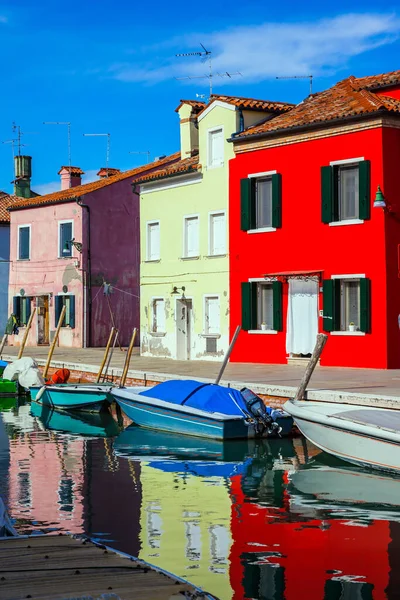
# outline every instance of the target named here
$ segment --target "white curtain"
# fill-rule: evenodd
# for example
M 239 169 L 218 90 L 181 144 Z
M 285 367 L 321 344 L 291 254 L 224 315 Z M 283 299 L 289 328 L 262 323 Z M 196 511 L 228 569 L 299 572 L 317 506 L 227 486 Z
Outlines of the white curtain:
M 300 354 L 305 354 L 312 353 L 314 348 L 318 331 L 318 280 L 303 280 L 289 279 L 289 297 L 287 319 L 287 332 L 286 347 L 287 353 Z

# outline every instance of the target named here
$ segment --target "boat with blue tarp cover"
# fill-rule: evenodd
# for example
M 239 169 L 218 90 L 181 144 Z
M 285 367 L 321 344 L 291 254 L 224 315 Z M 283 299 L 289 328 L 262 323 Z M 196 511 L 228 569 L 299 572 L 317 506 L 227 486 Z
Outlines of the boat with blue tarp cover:
M 272 435 L 287 435 L 292 431 L 293 419 L 281 410 L 265 406 L 262 400 L 247 388 L 238 390 L 211 383 L 202 382 L 194 380 L 170 380 L 152 387 L 114 388 L 111 392 L 119 406 L 135 424 L 143 427 L 182 434 L 217 439 L 235 439 L 261 437 Z

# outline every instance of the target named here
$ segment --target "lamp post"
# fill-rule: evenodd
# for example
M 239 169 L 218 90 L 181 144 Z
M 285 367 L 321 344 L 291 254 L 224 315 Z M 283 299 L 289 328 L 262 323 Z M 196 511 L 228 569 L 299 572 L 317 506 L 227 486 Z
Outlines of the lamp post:
M 73 239 L 65 242 L 63 249 L 63 254 L 65 255 L 69 254 L 70 249 L 70 245 L 71 246 L 75 247 L 77 251 L 81 254 L 82 252 L 82 243 L 80 242 L 76 242 L 74 238 Z

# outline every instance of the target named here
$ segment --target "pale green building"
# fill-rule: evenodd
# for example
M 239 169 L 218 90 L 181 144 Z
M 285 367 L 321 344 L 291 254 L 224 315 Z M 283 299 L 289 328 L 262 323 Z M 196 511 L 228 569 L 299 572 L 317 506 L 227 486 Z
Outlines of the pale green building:
M 255 123 L 265 120 L 270 115 L 287 111 L 287 104 L 236 97 L 212 95 L 207 105 L 201 102 L 183 100 L 176 110 L 180 120 L 180 159 L 163 169 L 151 173 L 136 181 L 140 186 L 141 253 L 141 321 L 140 332 L 141 354 L 146 356 L 167 357 L 180 360 L 222 360 L 229 344 L 229 287 L 228 190 L 229 160 L 234 157 L 233 146 L 228 140 L 232 135 Z

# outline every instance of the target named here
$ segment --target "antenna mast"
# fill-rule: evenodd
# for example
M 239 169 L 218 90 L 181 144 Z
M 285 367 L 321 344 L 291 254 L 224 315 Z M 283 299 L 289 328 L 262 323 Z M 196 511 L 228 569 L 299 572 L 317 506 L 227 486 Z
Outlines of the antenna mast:
M 103 136 L 101 137 L 107 136 L 107 141 L 106 162 L 106 168 L 107 178 L 109 173 L 108 169 L 109 165 L 110 147 L 110 138 L 111 134 L 109 133 L 84 133 L 83 136 Z
M 72 179 L 71 168 L 72 165 L 71 160 L 71 122 L 43 122 L 44 125 L 66 125 L 67 127 L 68 143 L 68 160 L 69 172 L 69 176 L 70 188 L 71 186 L 71 177 Z
M 281 79 L 279 80 L 288 79 L 309 79 L 310 85 L 310 96 L 312 93 L 313 75 L 302 75 L 300 76 L 277 76 L 276 79 Z
M 129 154 L 146 154 L 147 156 L 147 163 L 150 163 L 150 151 L 129 151 Z

